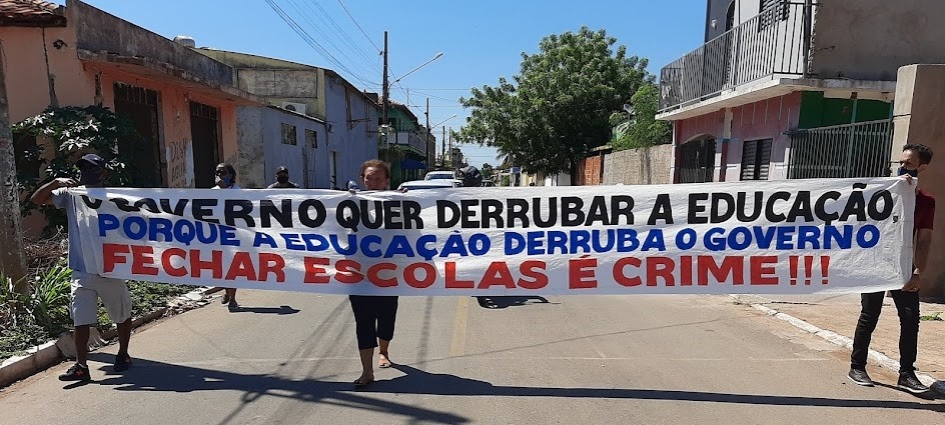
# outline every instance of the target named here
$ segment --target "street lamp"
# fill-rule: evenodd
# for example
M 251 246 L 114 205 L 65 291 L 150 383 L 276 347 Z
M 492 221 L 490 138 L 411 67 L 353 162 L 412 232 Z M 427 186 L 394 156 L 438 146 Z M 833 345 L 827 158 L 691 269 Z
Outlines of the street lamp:
M 392 82 L 391 84 L 396 84 L 404 78 L 431 63 L 441 58 L 444 54 L 441 52 L 436 54 L 436 56 L 424 63 L 414 68 Z
M 453 115 L 445 119 L 440 122 L 429 127 L 429 129 L 435 128 L 436 127 L 458 116 L 457 114 L 453 114 Z

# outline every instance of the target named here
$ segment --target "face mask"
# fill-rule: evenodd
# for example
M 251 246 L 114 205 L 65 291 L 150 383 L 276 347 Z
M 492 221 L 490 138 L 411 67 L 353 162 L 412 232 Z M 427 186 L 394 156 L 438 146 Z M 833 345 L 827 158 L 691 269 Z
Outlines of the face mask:
M 917 169 L 913 170 L 909 170 L 904 167 L 900 167 L 898 170 L 898 175 L 901 176 L 907 174 L 911 175 L 912 177 L 917 178 L 919 173 Z
M 289 181 L 289 177 L 287 176 L 277 176 L 277 182 L 283 184 L 287 183 Z
M 87 186 L 97 186 L 102 183 L 102 179 L 104 172 L 101 168 L 89 167 L 80 170 L 80 175 L 79 184 Z
M 233 180 L 232 176 L 228 175 L 218 176 L 220 175 L 217 175 L 215 181 L 218 185 L 222 182 L 224 187 L 228 187 L 232 185 L 232 180 Z

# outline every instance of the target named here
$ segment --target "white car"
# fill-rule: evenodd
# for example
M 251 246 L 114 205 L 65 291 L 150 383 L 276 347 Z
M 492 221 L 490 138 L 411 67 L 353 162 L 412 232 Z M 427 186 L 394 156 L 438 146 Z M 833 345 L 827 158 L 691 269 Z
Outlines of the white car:
M 418 180 L 403 182 L 398 188 L 399 191 L 408 191 L 428 189 L 454 188 L 463 186 L 462 180 L 452 179 L 435 179 L 433 180 Z
M 424 180 L 428 181 L 433 180 L 448 180 L 455 179 L 455 175 L 453 171 L 430 171 L 425 175 Z

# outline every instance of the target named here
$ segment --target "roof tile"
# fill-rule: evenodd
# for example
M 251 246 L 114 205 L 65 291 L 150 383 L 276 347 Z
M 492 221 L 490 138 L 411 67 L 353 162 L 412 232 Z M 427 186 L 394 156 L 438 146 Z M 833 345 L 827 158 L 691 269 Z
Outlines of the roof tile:
M 65 26 L 67 20 L 59 13 L 59 5 L 45 1 L 35 0 L 0 0 L 0 26 Z

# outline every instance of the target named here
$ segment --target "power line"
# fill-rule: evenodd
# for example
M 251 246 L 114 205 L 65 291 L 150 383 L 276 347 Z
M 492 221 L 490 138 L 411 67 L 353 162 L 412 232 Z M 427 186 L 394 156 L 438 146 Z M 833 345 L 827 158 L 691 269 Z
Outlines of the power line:
M 321 13 L 312 8 L 307 2 L 301 1 L 311 13 L 306 13 L 299 4 L 299 3 L 293 0 L 285 0 L 311 28 L 322 37 L 324 43 L 326 43 L 351 64 L 358 63 L 345 51 L 352 51 L 357 54 L 362 63 L 367 65 L 369 73 L 379 72 L 379 68 L 376 70 L 371 69 L 373 64 L 364 51 L 359 46 L 355 45 L 345 33 L 319 4 L 314 3 Z M 347 43 L 349 47 L 341 48 L 331 40 L 333 39 L 321 29 L 325 27 L 338 38 Z M 309 14 L 313 14 L 323 25 L 318 25 L 310 18 Z M 363 66 L 359 69 L 363 70 Z
M 270 6 L 291 29 L 304 40 L 303 41 L 339 68 L 363 83 L 369 85 L 376 85 L 376 83 L 371 82 L 362 77 L 348 68 L 319 43 L 306 31 L 273 0 L 265 0 Z
M 471 88 L 414 88 L 412 89 L 416 90 L 437 91 L 471 91 Z
M 343 0 L 338 0 L 338 2 L 347 15 L 361 32 L 376 49 L 380 53 L 382 53 L 382 49 L 371 39 L 359 24 L 348 10 L 342 1 Z
M 345 42 L 355 50 L 368 65 L 372 64 L 372 61 L 368 54 L 358 45 L 353 42 L 353 37 L 348 36 L 345 30 L 341 28 L 331 16 L 320 4 L 317 0 L 311 0 L 312 4 L 322 12 L 322 15 L 318 18 L 323 22 L 327 22 L 329 29 L 341 38 L 343 42 Z M 376 71 L 380 71 L 379 67 Z
M 421 94 L 427 96 L 431 98 L 457 103 L 462 103 L 455 99 L 451 99 L 427 93 L 422 91 L 417 90 L 413 90 L 415 91 L 415 93 Z

